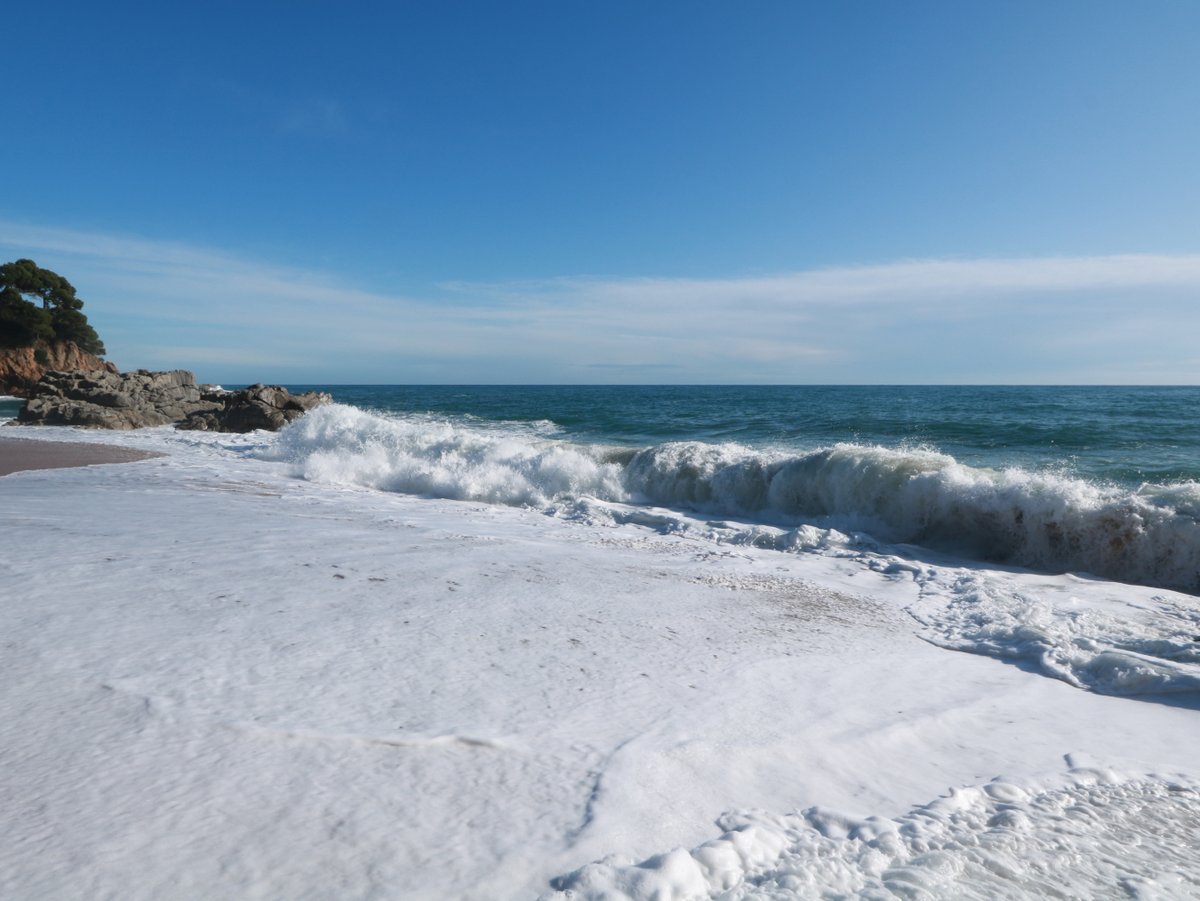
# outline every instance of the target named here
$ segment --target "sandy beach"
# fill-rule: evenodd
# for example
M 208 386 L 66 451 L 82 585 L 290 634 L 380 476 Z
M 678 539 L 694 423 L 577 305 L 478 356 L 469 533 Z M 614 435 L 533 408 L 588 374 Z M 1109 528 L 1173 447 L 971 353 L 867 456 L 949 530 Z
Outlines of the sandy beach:
M 0 477 L 16 472 L 31 470 L 64 468 L 104 464 L 132 462 L 162 455 L 153 452 L 107 445 L 52 441 L 32 441 L 0 436 Z

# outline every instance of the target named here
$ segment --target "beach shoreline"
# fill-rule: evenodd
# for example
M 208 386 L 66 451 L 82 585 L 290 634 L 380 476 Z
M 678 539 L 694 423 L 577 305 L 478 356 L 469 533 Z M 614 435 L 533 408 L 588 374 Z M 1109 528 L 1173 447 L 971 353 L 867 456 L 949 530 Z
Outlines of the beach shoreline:
M 95 465 L 134 462 L 164 455 L 159 453 L 110 445 L 60 441 L 26 440 L 0 436 L 0 477 L 23 471 L 46 469 L 69 468 Z

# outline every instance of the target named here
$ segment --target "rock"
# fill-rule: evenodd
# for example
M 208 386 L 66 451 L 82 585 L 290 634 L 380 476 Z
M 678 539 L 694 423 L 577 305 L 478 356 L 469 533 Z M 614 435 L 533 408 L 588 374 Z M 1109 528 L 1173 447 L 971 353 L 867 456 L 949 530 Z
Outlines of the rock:
M 219 404 L 218 408 L 194 412 L 176 426 L 180 429 L 185 429 L 243 433 L 261 429 L 276 431 L 314 407 L 332 402 L 332 396 L 323 392 L 308 392 L 294 396 L 285 387 L 256 384 L 248 388 L 233 391 L 211 390 L 201 395 L 205 402 Z
M 82 350 L 72 342 L 41 342 L 29 347 L 0 349 L 0 393 L 24 397 L 32 396 L 32 390 L 48 371 L 103 371 L 116 374 L 118 370 L 116 366 Z
M 20 424 L 70 425 L 110 429 L 131 429 L 175 423 L 178 428 L 228 432 L 249 432 L 257 429 L 276 430 L 316 406 L 333 401 L 330 394 L 315 392 L 293 395 L 281 386 L 256 385 L 233 392 L 211 386 L 197 386 L 193 373 L 183 370 L 156 372 L 141 370 L 125 374 L 104 370 L 92 371 L 48 372 L 35 384 L 17 419 Z
M 202 399 L 192 373 L 182 370 L 163 372 L 138 371 L 125 374 L 104 370 L 100 371 L 54 371 L 46 373 L 32 388 L 28 399 L 16 418 L 23 424 L 70 425 L 111 429 L 129 429 L 163 425 L 182 420 L 191 414 L 212 409 L 218 405 Z

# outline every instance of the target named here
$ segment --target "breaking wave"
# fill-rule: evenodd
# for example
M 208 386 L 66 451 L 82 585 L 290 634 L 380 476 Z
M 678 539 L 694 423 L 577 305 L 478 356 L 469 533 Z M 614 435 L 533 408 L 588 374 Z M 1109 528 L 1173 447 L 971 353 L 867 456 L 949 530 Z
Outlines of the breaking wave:
M 542 440 L 528 433 L 479 429 L 426 418 L 392 419 L 341 405 L 329 405 L 310 412 L 280 431 L 278 443 L 266 453 L 268 457 L 290 461 L 305 479 L 324 483 L 362 486 L 387 491 L 503 504 L 541 506 L 555 499 L 592 495 L 615 500 L 624 499 L 620 468 L 567 443 Z
M 766 453 L 735 445 L 679 441 L 639 449 L 613 449 L 551 440 L 527 429 L 485 430 L 446 421 L 386 418 L 339 404 L 317 409 L 284 429 L 269 456 L 291 462 L 305 479 L 407 493 L 508 504 L 542 506 L 588 497 L 614 502 L 671 507 L 786 526 L 813 524 L 868 533 L 880 541 L 918 544 L 982 560 L 1052 571 L 1083 571 L 1118 580 L 1200 592 L 1200 483 L 1186 482 L 1127 489 L 1049 472 L 973 468 L 937 451 L 842 444 L 802 454 Z
M 946 455 L 924 449 L 900 450 L 846 443 L 800 456 L 773 458 L 742 449 L 676 443 L 639 451 L 626 467 L 625 484 L 652 503 L 688 507 L 729 516 L 814 518 L 844 530 L 863 530 L 884 541 L 918 544 L 984 560 L 1054 571 L 1086 571 L 1109 578 L 1195 591 L 1200 588 L 1200 485 L 1193 482 L 1128 490 L 1056 474 L 1019 469 L 991 470 L 968 467 Z

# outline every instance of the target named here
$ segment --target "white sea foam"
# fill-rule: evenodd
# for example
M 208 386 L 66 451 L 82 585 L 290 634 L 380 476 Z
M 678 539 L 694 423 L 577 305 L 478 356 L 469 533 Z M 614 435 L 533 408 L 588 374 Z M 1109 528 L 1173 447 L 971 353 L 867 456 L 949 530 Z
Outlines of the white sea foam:
M 933 451 L 840 445 L 803 456 L 765 455 L 738 446 L 675 442 L 638 451 L 591 448 L 543 438 L 527 426 L 481 428 L 425 416 L 395 419 L 340 405 L 317 410 L 285 429 L 265 455 L 289 462 L 295 473 L 313 481 L 440 497 L 537 507 L 585 523 L 630 524 L 713 542 L 790 552 L 859 557 L 871 568 L 918 581 L 922 598 L 910 608 L 925 638 L 942 647 L 1030 663 L 1046 674 L 1082 688 L 1108 694 L 1133 695 L 1200 691 L 1200 612 L 1171 600 L 1107 601 L 1095 590 L 1085 602 L 1059 588 L 1023 588 L 1019 576 L 981 567 L 931 567 L 891 555 L 886 541 L 919 541 L 972 556 L 1018 562 L 1047 570 L 1088 569 L 1111 577 L 1196 589 L 1200 571 L 1200 535 L 1195 516 L 1200 498 L 1191 484 L 1131 493 L 1054 474 L 972 469 Z M 705 519 L 687 511 L 709 511 L 742 519 Z
M 625 500 L 580 496 L 570 484 L 540 512 L 334 487 L 370 483 L 370 453 L 391 473 L 405 452 L 428 464 L 430 421 L 396 430 L 332 410 L 320 431 L 252 435 L 144 430 L 13 429 L 15 440 L 81 440 L 163 451 L 167 455 L 129 465 L 22 472 L 0 478 L 0 521 L 30 547 L 70 542 L 52 567 L 38 554 L 9 555 L 1 567 L 0 744 L 8 753 L 0 770 L 0 897 L 361 897 L 498 901 L 535 898 L 555 876 L 584 869 L 595 893 L 697 897 L 805 896 L 827 884 L 864 895 L 1006 896 L 1194 893 L 1194 841 L 1194 782 L 1084 775 L 1025 783 L 1074 750 L 1134 773 L 1195 772 L 1200 720 L 1188 706 L 1105 697 L 913 638 L 909 607 L 934 626 L 970 609 L 970 590 L 988 588 L 997 610 L 1029 597 L 1054 610 L 1097 611 L 1152 640 L 1172 604 L 1178 628 L 1194 600 L 1165 591 L 1064 575 L 1036 575 L 901 549 L 811 523 L 777 525 L 633 504 L 624 481 L 608 487 Z M 485 434 L 461 425 L 440 431 L 457 466 L 508 467 L 541 486 L 534 455 L 556 446 L 498 426 Z M 727 837 L 634 867 L 659 850 L 699 846 L 723 811 L 765 808 L 785 814 L 818 806 L 807 815 L 730 814 L 718 820 Z M 973 785 L 1001 771 L 1013 777 L 918 809 L 949 785 Z M 331 486 L 296 480 L 318 452 L 329 462 Z M 1077 615 L 1078 637 L 1107 641 L 1109 622 Z M 616 454 L 578 450 L 592 465 L 624 467 Z M 882 819 L 849 819 L 826 811 L 876 812 Z M 584 892 L 584 875 L 559 882 Z
M 797 457 L 768 457 L 736 447 L 687 443 L 662 445 L 640 452 L 628 466 L 626 485 L 652 502 L 736 515 L 775 518 L 821 518 L 843 530 L 864 530 L 883 541 L 916 543 L 989 561 L 1006 562 L 1053 571 L 1082 570 L 1122 580 L 1195 590 L 1200 587 L 1200 485 L 1146 486 L 1135 492 L 1051 473 L 1037 473 L 1015 468 L 996 471 L 968 467 L 943 454 L 921 449 L 901 450 L 845 444 Z
M 478 429 L 422 417 L 414 421 L 387 418 L 342 405 L 333 405 L 311 412 L 282 431 L 278 443 L 265 454 L 270 458 L 289 461 L 305 479 L 331 484 L 356 485 L 410 494 L 518 505 L 543 505 L 555 499 L 592 495 L 616 498 L 624 496 L 618 467 L 600 460 L 571 445 L 559 442 L 531 440 L 530 436 Z
M 1056 572 L 1087 571 L 1112 579 L 1200 591 L 1200 485 L 1190 482 L 1128 490 L 1048 472 L 976 469 L 934 451 L 842 444 L 799 456 L 761 453 L 735 445 L 668 443 L 643 449 L 614 451 L 555 441 L 528 427 L 486 429 L 424 417 L 399 419 L 369 414 L 351 407 L 333 406 L 316 410 L 283 431 L 273 458 L 290 460 L 306 479 L 425 495 L 533 506 L 584 497 L 686 509 L 789 527 L 807 524 L 869 534 L 879 541 L 915 543 L 991 562 L 1004 562 Z
M 1106 598 L 1100 584 L 1092 587 L 1085 602 L 1082 592 L 1064 591 L 1062 586 L 1023 587 L 1016 577 L 985 571 L 963 571 L 950 576 L 949 585 L 942 584 L 945 574 L 917 574 L 924 583 L 922 600 L 908 609 L 924 627 L 923 636 L 939 646 L 1006 659 L 1032 662 L 1046 674 L 1080 687 L 1108 694 L 1133 695 L 1200 691 L 1200 609 L 1159 595 L 1132 599 L 1128 588 L 1120 598 Z
M 1200 828 L 1200 793 L 1194 780 L 1130 775 L 1095 769 L 1075 769 L 1062 778 L 1042 781 L 998 779 L 981 786 L 959 790 L 897 818 L 852 818 L 818 808 L 784 816 L 755 811 L 726 814 L 718 822 L 725 834 L 689 851 L 678 849 L 637 863 L 610 860 L 591 864 L 555 881 L 556 893 L 543 897 L 581 901 L 720 898 L 725 900 L 841 897 L 961 899 L 1125 896 L 1145 899 L 1193 896 L 1200 891 L 1200 863 L 1195 855 L 1194 838 Z

